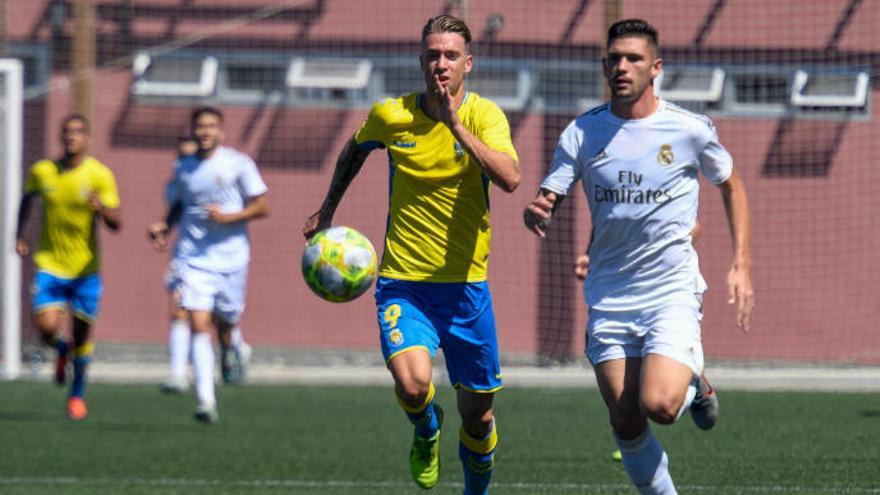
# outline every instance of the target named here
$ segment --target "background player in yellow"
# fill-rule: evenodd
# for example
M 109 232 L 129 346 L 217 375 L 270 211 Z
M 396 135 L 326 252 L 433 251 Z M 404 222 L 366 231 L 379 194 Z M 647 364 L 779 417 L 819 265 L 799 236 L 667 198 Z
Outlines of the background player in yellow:
M 64 154 L 56 160 L 44 159 L 34 164 L 29 172 L 19 210 L 16 249 L 19 255 L 26 256 L 31 250 L 23 234 L 33 199 L 42 199 L 44 212 L 39 244 L 33 258 L 37 268 L 32 288 L 34 320 L 43 341 L 58 351 L 55 374 L 56 383 L 65 383 L 68 356 L 72 347 L 74 373 L 67 405 L 68 417 L 77 420 L 85 418 L 88 412 L 84 402 L 86 371 L 94 347 L 90 337 L 90 328 L 97 314 L 102 288 L 99 275 L 100 261 L 97 243 L 97 224 L 99 219 L 113 232 L 120 229 L 120 202 L 114 177 L 110 169 L 88 154 L 90 139 L 90 124 L 84 116 L 73 114 L 62 120 L 61 137 Z M 68 311 L 72 312 L 72 346 L 60 334 Z
M 383 355 L 394 379 L 397 399 L 415 428 L 409 464 L 415 483 L 422 488 L 433 488 L 439 479 L 439 438 L 443 411 L 433 402 L 432 361 L 438 347 L 443 347 L 450 379 L 457 390 L 458 408 L 463 422 L 459 434 L 459 454 L 464 468 L 465 494 L 488 494 L 497 439 L 492 405 L 494 393 L 502 387 L 491 297 L 486 279 L 491 231 L 489 221 L 489 182 L 509 193 L 516 189 L 521 179 L 506 117 L 496 104 L 465 89 L 465 77 L 474 64 L 469 48 L 471 33 L 462 20 L 446 15 L 431 18 L 423 28 L 421 61 L 426 91 L 376 102 L 366 121 L 347 144 L 338 159 L 331 185 L 321 208 L 307 220 L 302 233 L 308 238 L 329 226 L 341 198 L 372 149 L 387 148 L 391 169 L 389 212 L 384 249 L 376 291 L 377 313 Z

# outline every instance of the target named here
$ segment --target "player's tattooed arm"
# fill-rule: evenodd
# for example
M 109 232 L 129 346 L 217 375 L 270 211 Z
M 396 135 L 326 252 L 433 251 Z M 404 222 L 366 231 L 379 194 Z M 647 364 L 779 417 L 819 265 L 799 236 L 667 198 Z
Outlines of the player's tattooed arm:
M 309 217 L 305 223 L 302 232 L 306 239 L 310 238 L 316 233 L 330 226 L 332 219 L 341 200 L 352 181 L 359 172 L 370 151 L 359 147 L 353 136 L 346 144 L 337 159 L 334 173 L 327 193 L 320 209 Z
M 543 239 L 546 235 L 546 230 L 550 224 L 552 216 L 555 211 L 564 200 L 566 196 L 541 188 L 534 200 L 525 208 L 523 215 L 525 224 L 528 229 Z

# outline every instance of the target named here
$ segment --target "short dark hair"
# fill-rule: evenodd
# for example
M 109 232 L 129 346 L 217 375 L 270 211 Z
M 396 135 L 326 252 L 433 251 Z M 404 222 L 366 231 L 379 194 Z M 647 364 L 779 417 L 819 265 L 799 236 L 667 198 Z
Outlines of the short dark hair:
M 607 35 L 607 46 L 611 46 L 612 42 L 619 38 L 631 36 L 642 37 L 646 39 L 651 47 L 655 54 L 659 54 L 659 36 L 657 30 L 645 20 L 633 18 L 634 19 L 626 19 L 615 22 L 608 30 Z
M 191 114 L 190 121 L 191 126 L 195 126 L 199 118 L 204 115 L 211 115 L 216 116 L 221 123 L 223 122 L 223 114 L 218 108 L 210 106 L 201 106 L 194 109 Z
M 466 47 L 469 45 L 472 39 L 471 33 L 466 23 L 462 19 L 446 14 L 436 16 L 428 19 L 422 31 L 422 45 L 424 46 L 426 38 L 431 34 L 436 33 L 452 33 L 459 34 L 464 39 Z
M 65 116 L 62 121 L 61 126 L 62 131 L 70 122 L 77 121 L 82 123 L 85 129 L 86 133 L 90 133 L 91 129 L 91 125 L 89 119 L 84 115 L 80 113 L 72 113 Z

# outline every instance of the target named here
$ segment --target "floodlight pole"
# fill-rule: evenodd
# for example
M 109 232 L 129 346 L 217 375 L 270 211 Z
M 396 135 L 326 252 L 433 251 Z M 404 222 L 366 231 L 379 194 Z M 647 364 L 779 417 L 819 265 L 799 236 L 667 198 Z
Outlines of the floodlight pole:
M 93 0 L 74 0 L 74 13 L 73 50 L 71 67 L 73 110 L 91 120 L 93 109 L 93 80 L 95 65 L 95 12 Z

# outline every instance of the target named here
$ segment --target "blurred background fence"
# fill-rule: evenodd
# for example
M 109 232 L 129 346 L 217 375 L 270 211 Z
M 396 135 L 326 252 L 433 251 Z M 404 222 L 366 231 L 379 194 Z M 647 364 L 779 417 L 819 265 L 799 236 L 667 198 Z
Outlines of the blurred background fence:
M 658 88 L 664 97 L 712 117 L 748 186 L 753 216 L 753 279 L 758 297 L 753 331 L 744 335 L 735 328 L 733 310 L 724 303 L 731 247 L 719 192 L 703 183 L 699 253 L 710 291 L 705 298 L 704 343 L 708 360 L 880 364 L 880 123 L 873 100 L 878 97 L 880 2 L 856 0 L 415 0 L 29 0 L 0 0 L 0 57 L 20 59 L 24 67 L 23 148 L 22 171 L 42 156 L 59 154 L 58 123 L 71 110 L 93 117 L 93 154 L 115 171 L 122 196 L 125 227 L 120 236 L 101 236 L 106 290 L 95 334 L 99 342 L 162 343 L 167 333 L 166 299 L 162 281 L 168 256 L 154 253 L 144 238 L 146 226 L 163 214 L 162 190 L 172 168 L 178 137 L 186 133 L 189 111 L 197 104 L 217 105 L 225 112 L 227 143 L 254 156 L 270 188 L 273 216 L 251 225 L 253 252 L 243 329 L 255 345 L 305 349 L 374 350 L 377 342 L 373 301 L 369 295 L 344 306 L 323 302 L 309 292 L 299 274 L 302 222 L 320 206 L 338 153 L 376 99 L 422 89 L 418 60 L 420 31 L 427 17 L 446 12 L 466 18 L 474 35 L 476 60 L 469 87 L 499 103 L 508 115 L 523 174 L 522 187 L 511 195 L 492 190 L 493 247 L 489 270 L 503 354 L 546 363 L 580 360 L 587 311 L 571 269 L 575 257 L 585 249 L 590 220 L 581 194 L 563 206 L 546 242 L 539 242 L 521 226 L 521 210 L 533 196 L 561 131 L 576 115 L 603 101 L 605 92 L 600 67 L 606 25 L 622 17 L 643 17 L 659 29 L 665 69 Z M 387 207 L 387 158 L 374 152 L 344 199 L 335 221 L 360 229 L 381 248 Z M 23 346 L 37 343 L 29 322 L 27 286 L 34 270 L 27 260 L 22 279 Z

